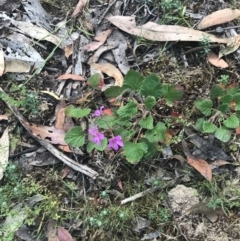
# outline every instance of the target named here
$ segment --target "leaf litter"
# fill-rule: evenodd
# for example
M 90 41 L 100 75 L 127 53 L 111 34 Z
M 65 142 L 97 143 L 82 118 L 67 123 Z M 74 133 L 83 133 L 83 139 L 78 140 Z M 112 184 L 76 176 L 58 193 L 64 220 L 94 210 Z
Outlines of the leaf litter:
M 236 205 L 225 199 L 218 203 L 218 195 L 224 195 L 219 188 L 217 194 L 211 194 L 209 203 L 201 202 L 211 191 L 197 194 L 197 190 L 203 190 L 204 179 L 196 175 L 196 169 L 212 185 L 219 186 L 218 177 L 224 184 L 224 178 L 229 179 L 238 159 L 236 152 L 232 151 L 239 141 L 235 139 L 228 148 L 205 133 L 204 137 L 190 128 L 185 128 L 179 119 L 168 125 L 166 142 L 158 156 L 133 165 L 126 165 L 126 161 L 121 152 L 115 154 L 109 150 L 102 152 L 94 151 L 87 155 L 84 147 L 76 149 L 68 145 L 65 140 L 65 133 L 79 124 L 86 134 L 92 119 L 65 115 L 69 105 L 77 105 L 94 111 L 103 105 L 103 115 L 112 119 L 115 107 L 124 105 L 125 97 L 114 94 L 124 85 L 124 78 L 130 69 L 135 69 L 146 75 L 153 71 L 164 82 L 175 85 L 184 90 L 183 100 L 172 103 L 154 103 L 158 109 L 155 119 L 167 120 L 169 116 L 180 117 L 185 121 L 194 117 L 195 113 L 189 107 L 196 96 L 206 97 L 211 84 L 219 80 L 221 73 L 226 67 L 232 83 L 238 78 L 238 64 L 231 53 L 236 52 L 239 46 L 239 36 L 229 37 L 224 34 L 214 35 L 200 30 L 232 21 L 238 17 L 240 10 L 227 8 L 216 7 L 217 11 L 205 17 L 198 25 L 190 13 L 188 27 L 180 22 L 170 24 L 155 20 L 156 15 L 163 16 L 168 7 L 161 4 L 159 9 L 153 7 L 150 2 L 140 6 L 135 2 L 126 1 L 120 4 L 116 1 L 100 4 L 91 1 L 81 0 L 71 8 L 73 12 L 70 18 L 68 5 L 62 5 L 62 9 L 66 10 L 65 15 L 60 18 L 56 7 L 51 8 L 55 16 L 50 15 L 43 8 L 52 4 L 47 1 L 28 0 L 21 3 L 25 12 L 14 12 L 21 5 L 12 3 L 2 5 L 6 8 L 6 13 L 0 12 L 3 31 L 0 41 L 2 86 L 10 95 L 19 100 L 28 98 L 23 90 L 20 97 L 12 90 L 15 84 L 43 94 L 37 99 L 48 108 L 37 107 L 36 113 L 30 108 L 14 106 L 15 102 L 2 91 L 2 99 L 14 114 L 19 124 L 26 128 L 27 133 L 22 131 L 23 141 L 31 143 L 30 138 L 44 147 L 60 163 L 34 153 L 29 153 L 31 166 L 28 172 L 32 179 L 36 178 L 46 189 L 51 198 L 56 195 L 54 202 L 60 209 L 50 217 L 49 210 L 43 212 L 47 219 L 37 212 L 35 224 L 26 229 L 22 225 L 25 220 L 29 221 L 24 205 L 19 199 L 12 210 L 20 213 L 18 226 L 14 223 L 9 232 L 25 240 L 32 239 L 19 230 L 39 231 L 49 240 L 72 240 L 80 238 L 76 231 L 82 230 L 81 236 L 86 240 L 143 240 L 160 237 L 164 240 L 181 236 L 185 240 L 202 240 L 207 237 L 203 233 L 198 237 L 190 220 L 202 224 L 195 214 L 202 213 L 212 222 L 218 222 L 216 215 L 222 215 L 223 202 L 227 205 Z M 221 48 L 215 47 L 214 51 L 203 55 L 184 51 L 194 49 L 199 42 L 204 51 L 214 43 L 222 44 Z M 9 150 L 17 139 L 7 144 L 5 139 L 6 148 L 2 173 L 8 172 L 6 164 Z M 11 79 L 6 82 L 4 78 L 9 78 L 6 73 L 22 73 L 24 83 Z M 105 94 L 105 90 L 114 87 L 108 94 L 121 101 L 115 106 Z M 143 18 L 134 17 L 131 8 L 145 14 Z M 72 208 L 81 214 L 76 219 L 71 217 Z M 2 140 L 8 129 L 1 126 Z M 195 6 L 194 10 L 204 17 L 205 13 Z M 137 104 L 141 107 L 142 102 L 135 92 Z M 178 133 L 183 134 L 181 141 L 174 139 Z M 51 171 L 50 165 L 55 165 L 55 171 L 48 176 Z M 160 222 L 163 227 L 159 233 L 157 226 Z M 149 182 L 141 185 L 141 177 Z M 196 189 L 187 189 L 193 182 Z M 89 79 L 93 74 L 99 74 L 96 78 Z M 209 232 L 210 226 L 206 220 L 206 228 Z M 201 7 L 207 7 L 207 3 L 200 3 Z M 215 209 L 207 206 L 221 205 Z M 5 215 L 5 222 L 12 217 Z M 119 219 L 117 226 L 110 226 Z M 131 155 L 133 161 L 137 151 Z M 193 11 L 190 4 L 187 11 Z M 25 152 L 29 150 L 22 143 Z M 188 209 L 194 217 L 188 216 Z M 160 164 L 161 174 L 157 172 Z M 78 208 L 84 206 L 85 211 Z M 192 112 L 187 118 L 187 112 Z M 25 155 L 19 151 L 19 156 Z M 63 185 L 63 190 L 57 188 Z M 49 221 L 47 230 L 45 224 Z M 59 4 L 64 3 L 53 0 Z M 7 180 L 8 175 L 2 179 Z M 193 146 L 189 148 L 191 142 Z

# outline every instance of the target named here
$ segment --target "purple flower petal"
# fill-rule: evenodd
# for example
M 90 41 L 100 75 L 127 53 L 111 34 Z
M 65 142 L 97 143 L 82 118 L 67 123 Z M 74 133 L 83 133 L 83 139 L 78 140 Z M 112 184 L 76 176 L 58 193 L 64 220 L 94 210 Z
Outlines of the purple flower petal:
M 113 138 L 109 139 L 109 143 L 107 147 L 109 148 L 113 148 L 116 152 L 119 148 L 119 147 L 123 147 L 124 145 L 123 140 L 122 142 L 122 137 L 119 135 L 115 137 L 111 137 Z
M 92 142 L 97 144 L 97 145 L 101 146 L 101 141 L 105 138 L 103 133 L 99 132 L 97 126 L 96 126 L 94 127 L 93 127 L 89 129 L 89 133 L 91 136 L 90 138 Z
M 104 114 L 103 113 L 104 106 L 102 106 L 92 114 L 92 117 L 100 117 Z

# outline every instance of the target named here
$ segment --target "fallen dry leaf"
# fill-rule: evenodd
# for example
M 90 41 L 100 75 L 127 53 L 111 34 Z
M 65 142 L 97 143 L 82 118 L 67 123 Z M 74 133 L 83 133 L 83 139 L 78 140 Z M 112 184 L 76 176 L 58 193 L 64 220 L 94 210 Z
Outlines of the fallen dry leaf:
M 0 49 L 0 76 L 2 76 L 4 72 L 5 65 L 4 60 L 4 53 L 2 49 Z
M 85 78 L 79 75 L 71 74 L 64 74 L 60 76 L 56 79 L 59 80 L 64 80 L 69 79 L 81 81 L 85 81 Z
M 198 172 L 210 182 L 212 181 L 212 171 L 210 166 L 205 160 L 198 158 L 196 158 L 192 155 L 191 154 L 189 150 L 186 142 L 184 141 L 182 141 L 182 143 L 183 151 L 187 158 L 187 163 L 197 170 Z
M 65 109 L 67 108 L 61 108 L 57 113 L 56 115 L 55 128 L 60 130 L 64 130 L 65 118 Z
M 9 141 L 8 128 L 6 128 L 3 133 L 1 138 L 0 139 L 0 181 L 3 177 L 3 175 L 6 169 L 8 163 L 9 153 Z
M 208 61 L 213 65 L 217 67 L 224 68 L 230 67 L 229 66 L 223 59 L 219 59 L 217 55 L 215 53 L 211 52 L 207 55 L 207 57 Z
M 56 222 L 55 220 L 51 220 L 48 222 L 47 229 L 47 233 L 48 241 L 60 241 L 56 233 Z
M 72 45 L 67 45 L 64 49 L 65 56 L 68 60 L 69 56 L 71 56 L 73 52 L 73 45 L 71 44 Z
M 61 100 L 60 99 L 55 93 L 48 91 L 39 91 L 42 93 L 49 95 L 55 99 L 57 100 Z
M 240 35 L 236 35 L 233 39 L 232 37 L 232 42 L 227 44 L 227 46 L 221 47 L 220 51 L 219 52 L 219 56 L 217 57 L 222 58 L 220 57 L 225 56 L 234 52 L 240 47 Z
M 5 68 L 4 73 L 10 72 L 19 73 L 26 73 L 30 71 L 31 67 L 29 64 L 23 61 L 21 61 L 16 59 L 12 59 L 10 60 L 6 60 L 5 63 Z
M 57 231 L 58 237 L 60 241 L 74 241 L 71 235 L 67 230 L 60 226 L 59 226 Z
M 8 120 L 8 116 L 6 115 L 0 115 L 0 120 Z
M 98 35 L 93 39 L 97 41 L 95 41 L 84 46 L 83 45 L 83 49 L 87 51 L 88 52 L 93 51 L 99 48 L 99 47 L 103 45 L 109 35 L 110 35 L 112 31 L 113 30 L 109 29 L 107 30 L 106 30 L 98 34 Z
M 31 37 L 40 40 L 45 40 L 50 42 L 56 45 L 60 45 L 62 41 L 60 38 L 52 34 L 46 30 L 31 23 L 30 22 L 16 21 L 12 19 L 11 18 L 11 23 L 21 30 L 22 32 Z
M 239 17 L 240 15 L 240 10 L 238 9 L 232 10 L 234 9 L 228 8 L 220 10 L 219 10 L 203 18 L 199 24 L 198 23 L 197 29 L 203 29 L 219 24 L 225 23 L 233 20 Z
M 71 17 L 75 17 L 77 14 L 81 12 L 84 7 L 88 2 L 88 0 L 79 0 L 79 1 L 75 8 L 73 13 L 72 13 Z
M 187 156 L 187 163 L 193 167 L 204 177 L 210 182 L 212 181 L 212 171 L 210 166 L 205 160 L 193 157 L 194 156 Z
M 136 26 L 135 17 L 133 16 L 114 16 L 106 19 L 108 20 L 117 27 L 126 32 L 130 34 L 145 38 L 146 39 L 154 41 L 202 41 L 203 37 L 208 38 L 210 42 L 225 43 L 229 43 L 232 39 L 224 38 L 219 38 L 213 35 L 209 34 L 196 30 L 190 28 L 172 25 L 160 25 L 153 22 L 149 22 L 141 26 Z
M 91 67 L 97 70 L 99 70 L 104 73 L 108 75 L 109 76 L 113 77 L 115 80 L 115 86 L 119 86 L 121 87 L 123 83 L 123 76 L 121 72 L 113 65 L 109 63 L 102 64 L 94 63 L 90 63 Z
M 57 129 L 54 127 L 53 126 L 51 127 L 46 126 L 38 125 L 24 121 L 23 122 L 24 126 L 31 130 L 34 135 L 44 140 L 46 140 L 53 144 L 56 144 L 67 145 L 67 144 L 64 139 L 65 135 L 65 131 Z

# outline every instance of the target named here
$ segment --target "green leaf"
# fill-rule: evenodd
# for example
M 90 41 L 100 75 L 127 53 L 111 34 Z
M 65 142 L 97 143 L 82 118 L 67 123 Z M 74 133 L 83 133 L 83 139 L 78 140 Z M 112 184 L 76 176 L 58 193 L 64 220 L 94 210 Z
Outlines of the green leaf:
M 156 126 L 155 125 L 154 129 L 146 131 L 145 136 L 150 142 L 154 142 L 163 141 L 165 140 L 166 131 L 167 129 L 164 123 L 160 122 L 158 122 Z
M 83 131 L 81 127 L 78 126 L 73 128 L 67 132 L 64 139 L 66 142 L 68 144 L 74 147 L 80 147 L 84 145 L 85 141 L 85 136 Z
M 226 114 L 229 109 L 229 104 L 224 103 L 224 104 L 219 105 L 217 109 L 218 110 L 224 114 Z
M 146 143 L 148 147 L 148 151 L 147 152 L 145 156 L 144 154 L 144 159 L 148 159 L 148 160 L 152 158 L 156 155 L 157 151 L 157 148 L 156 143 L 152 143 L 150 142 L 145 138 L 141 138 L 139 141 L 139 143 L 144 142 L 142 143 Z
M 211 115 L 211 109 L 213 104 L 211 100 L 205 99 L 207 100 L 199 100 L 195 101 L 195 105 L 197 109 L 201 111 L 205 116 L 207 116 Z
M 113 127 L 114 126 L 117 119 L 115 116 L 109 116 L 105 115 L 100 118 L 95 119 L 95 122 L 100 129 L 108 129 Z
M 176 86 L 170 85 L 163 85 L 162 88 L 162 93 L 163 97 L 166 101 L 168 105 L 174 104 L 173 103 L 174 101 L 179 100 L 182 98 L 183 93 L 184 92 L 178 89 L 176 89 Z
M 117 114 L 122 117 L 129 117 L 129 118 L 136 114 L 138 111 L 136 103 L 133 101 L 129 101 L 126 105 L 122 107 L 117 110 Z
M 127 161 L 133 164 L 137 163 L 138 162 L 142 159 L 143 155 L 147 153 L 148 149 L 148 145 L 144 142 L 138 143 L 126 142 L 124 145 L 124 150 L 123 155 L 126 156 Z
M 214 124 L 208 121 L 204 121 L 203 124 L 203 132 L 208 133 L 214 133 L 218 127 Z
M 105 139 L 101 140 L 101 146 L 97 145 L 97 144 L 90 141 L 87 145 L 87 152 L 90 153 L 94 148 L 99 151 L 102 151 L 106 149 L 108 141 L 107 138 L 103 138 Z
M 162 95 L 162 86 L 159 79 L 157 75 L 153 74 L 149 74 L 144 80 L 143 83 L 140 88 L 140 93 L 141 95 L 146 97 L 150 96 L 154 96 L 156 98 L 160 98 Z
M 223 124 L 228 128 L 235 128 L 239 126 L 239 120 L 236 115 L 231 115 L 225 120 L 224 120 Z
M 227 89 L 226 93 L 233 96 L 239 93 L 240 91 L 240 89 L 237 87 L 231 87 Z
M 153 117 L 150 115 L 144 119 L 140 120 L 139 123 L 140 126 L 146 129 L 150 129 L 149 130 L 153 129 Z
M 224 95 L 224 91 L 220 86 L 216 85 L 215 85 L 211 88 L 210 93 L 211 100 L 212 99 L 217 98 L 222 96 Z
M 115 98 L 121 95 L 122 93 L 125 89 L 124 87 L 114 86 L 113 86 L 109 88 L 104 91 L 105 96 L 108 98 Z
M 199 118 L 196 123 L 195 125 L 195 129 L 198 131 L 203 131 L 203 124 L 205 120 L 203 119 L 205 118 Z
M 91 112 L 91 109 L 90 108 L 86 108 L 82 109 L 80 107 L 76 108 L 73 106 L 72 105 L 68 106 L 65 110 L 65 114 L 69 117 L 71 117 L 80 118 L 86 116 Z
M 99 87 L 99 86 L 103 80 L 102 81 L 102 76 L 98 73 L 93 74 L 90 78 L 89 77 L 87 81 L 89 84 L 90 85 L 93 87 L 98 89 Z
M 148 96 L 145 101 L 145 105 L 148 110 L 151 110 L 154 106 L 156 103 L 156 98 L 153 96 Z
M 126 88 L 133 90 L 140 90 L 140 86 L 141 86 L 144 79 L 144 78 L 140 73 L 133 70 L 129 70 L 125 76 L 124 78 L 123 85 Z
M 234 95 L 233 98 L 234 103 L 235 101 L 235 107 L 234 105 L 235 110 L 240 110 L 240 94 L 238 93 Z
M 240 120 L 240 110 L 238 110 L 236 111 L 236 115 Z
M 230 140 L 231 136 L 231 132 L 227 129 L 224 127 L 220 127 L 220 128 L 216 130 L 215 135 L 215 137 L 223 142 L 228 142 Z
M 232 99 L 233 99 L 232 95 L 228 94 L 223 96 L 222 96 L 220 100 L 222 103 L 231 103 Z
M 121 135 L 124 142 L 129 141 L 132 139 L 136 132 L 134 132 L 136 131 L 132 129 L 128 130 L 125 128 L 121 128 L 116 130 L 114 128 L 114 132 L 115 136 L 120 135 Z

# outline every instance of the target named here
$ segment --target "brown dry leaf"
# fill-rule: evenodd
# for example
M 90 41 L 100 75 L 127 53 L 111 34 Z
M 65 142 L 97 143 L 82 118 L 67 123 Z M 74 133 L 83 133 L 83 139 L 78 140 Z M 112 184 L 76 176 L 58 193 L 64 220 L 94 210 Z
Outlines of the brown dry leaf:
M 85 78 L 79 75 L 71 74 L 64 74 L 60 76 L 56 79 L 59 80 L 64 80 L 69 79 L 81 81 L 85 81 Z
M 46 140 L 53 144 L 56 144 L 67 145 L 67 144 L 64 139 L 65 135 L 65 131 L 57 129 L 54 127 L 53 126 L 51 127 L 46 126 L 38 125 L 24 121 L 23 122 L 23 123 L 26 127 L 30 129 L 34 135 L 44 140 Z
M 74 240 L 71 235 L 67 230 L 60 226 L 58 228 L 57 234 L 58 232 L 58 237 L 60 241 L 74 241 Z
M 2 49 L 0 49 L 0 76 L 2 76 L 4 72 L 5 67 L 4 58 L 4 53 Z
M 217 57 L 222 58 L 220 57 L 225 56 L 234 52 L 240 47 L 240 35 L 236 35 L 232 40 L 232 42 L 227 44 L 227 46 L 225 47 L 221 47 L 220 51 L 219 52 L 219 56 Z
M 210 164 L 212 165 L 210 166 L 215 167 L 213 166 L 217 167 L 230 164 L 233 164 L 229 162 L 224 160 L 216 160 Z
M 99 70 L 104 73 L 108 75 L 109 76 L 113 77 L 115 80 L 115 86 L 119 86 L 121 87 L 123 83 L 123 76 L 121 72 L 113 65 L 109 63 L 102 64 L 94 63 L 90 63 L 91 67 L 97 70 Z
M 112 32 L 112 29 L 107 29 L 109 30 L 106 30 L 98 34 L 94 39 L 94 40 L 97 40 L 91 43 L 84 46 L 83 45 L 83 49 L 84 49 L 88 52 L 93 51 L 97 49 L 102 45 L 103 45 L 107 38 Z
M 62 41 L 60 38 L 52 34 L 46 30 L 33 24 L 29 22 L 17 21 L 11 19 L 11 23 L 21 30 L 22 32 L 31 37 L 40 40 L 45 40 L 50 42 L 56 45 L 59 45 Z
M 0 139 L 0 181 L 3 177 L 3 175 L 6 169 L 8 163 L 9 153 L 9 141 L 8 128 L 6 128 L 3 133 L 1 138 Z
M 47 226 L 47 233 L 48 241 L 60 241 L 56 233 L 56 221 L 54 220 L 50 220 Z
M 90 96 L 93 92 L 95 90 L 93 90 L 89 91 L 89 92 L 85 94 L 85 96 L 75 101 L 76 104 L 81 104 L 85 102 L 86 102 L 86 101 L 89 95 Z
M 183 167 L 186 161 L 186 159 L 180 155 L 174 155 L 169 158 L 170 159 L 176 159 L 180 161 L 182 167 Z
M 21 61 L 16 59 L 12 59 L 10 60 L 6 60 L 5 63 L 5 68 L 4 73 L 11 72 L 17 73 L 15 72 L 22 73 L 26 73 L 30 71 L 31 67 L 30 65 L 23 61 Z
M 212 178 L 212 171 L 210 166 L 205 160 L 193 157 L 194 156 L 187 156 L 187 163 L 193 167 L 203 176 L 210 182 L 211 182 Z
M 65 166 L 63 170 L 61 172 L 61 178 L 63 179 L 68 175 L 71 170 L 71 168 L 67 166 Z
M 8 116 L 6 115 L 0 115 L 0 120 L 8 120 Z
M 184 154 L 187 156 L 187 163 L 197 170 L 197 171 L 209 181 L 211 182 L 212 178 L 212 171 L 210 166 L 205 160 L 198 158 L 194 158 L 196 157 L 192 156 L 188 148 L 187 144 L 183 139 L 182 144 Z
M 207 55 L 207 57 L 208 61 L 213 65 L 217 67 L 224 68 L 230 67 L 229 66 L 223 59 L 219 59 L 217 55 L 215 53 L 211 52 Z
M 79 1 L 75 8 L 73 13 L 72 13 L 71 17 L 75 17 L 77 14 L 81 12 L 84 7 L 88 2 L 88 0 L 79 0 Z
M 61 108 L 57 113 L 56 117 L 55 128 L 60 130 L 64 130 L 65 118 L 65 109 L 67 108 Z
M 238 9 L 232 10 L 234 9 L 228 8 L 220 10 L 219 10 L 203 18 L 201 22 L 198 24 L 197 29 L 203 29 L 219 24 L 225 23 L 233 20 L 239 17 L 240 15 L 240 10 Z
M 72 153 L 72 150 L 68 147 L 70 146 L 62 145 L 58 145 L 58 148 L 65 152 Z
M 67 45 L 64 49 L 65 57 L 68 59 L 71 54 L 72 56 L 73 50 L 73 45 L 71 44 L 72 45 Z
M 196 30 L 190 28 L 172 25 L 160 25 L 153 22 L 149 22 L 141 26 L 136 26 L 135 17 L 133 16 L 115 16 L 107 18 L 110 22 L 120 29 L 130 34 L 145 38 L 146 39 L 154 41 L 202 41 L 203 37 L 207 37 L 210 42 L 225 43 L 229 43 L 232 39 L 224 38 L 219 38 L 213 35 L 209 34 Z

